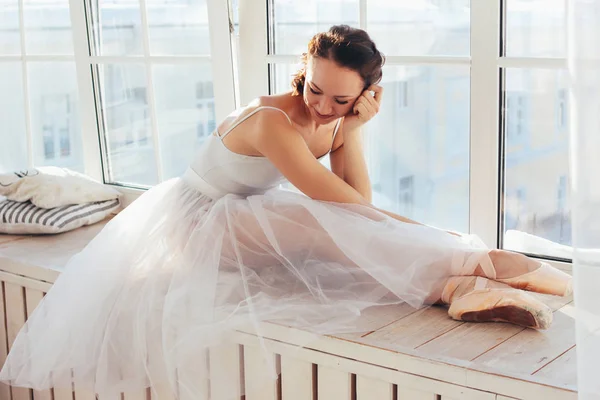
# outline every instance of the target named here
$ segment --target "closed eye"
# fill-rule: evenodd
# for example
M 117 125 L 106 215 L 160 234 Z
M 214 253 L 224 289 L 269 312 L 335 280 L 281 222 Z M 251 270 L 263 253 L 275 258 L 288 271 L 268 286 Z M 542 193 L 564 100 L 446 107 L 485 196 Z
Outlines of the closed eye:
M 311 92 L 316 95 L 320 95 L 323 93 L 315 91 L 310 85 L 308 86 Z M 343 101 L 335 99 L 337 100 L 335 100 L 338 104 L 343 105 L 348 104 L 348 101 Z

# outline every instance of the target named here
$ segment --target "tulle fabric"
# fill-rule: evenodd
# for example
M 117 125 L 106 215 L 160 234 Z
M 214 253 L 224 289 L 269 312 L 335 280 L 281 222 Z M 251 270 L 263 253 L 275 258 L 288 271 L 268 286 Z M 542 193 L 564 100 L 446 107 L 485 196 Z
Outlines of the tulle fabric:
M 366 307 L 406 302 L 418 308 L 435 297 L 450 274 L 453 262 L 476 259 L 487 254 L 484 244 L 473 236 L 455 237 L 437 229 L 399 222 L 367 207 L 314 201 L 300 194 L 279 189 L 246 198 L 229 194 L 215 201 L 190 187 L 183 180 L 176 178 L 154 187 L 118 215 L 79 253 L 70 260 L 64 271 L 19 334 L 0 374 L 0 379 L 15 385 L 39 389 L 70 386 L 72 382 L 101 394 L 131 392 L 155 385 L 168 386 L 175 397 L 185 392 L 195 398 L 204 392 L 210 376 L 206 363 L 198 361 L 209 349 L 221 345 L 237 328 L 253 326 L 260 337 L 259 321 L 271 321 L 321 334 L 353 331 L 356 318 Z

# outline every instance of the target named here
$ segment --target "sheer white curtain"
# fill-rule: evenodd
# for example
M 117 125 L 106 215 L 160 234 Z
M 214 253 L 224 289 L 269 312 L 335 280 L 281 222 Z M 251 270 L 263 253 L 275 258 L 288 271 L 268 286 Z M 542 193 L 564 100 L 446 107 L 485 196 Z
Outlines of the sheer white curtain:
M 573 212 L 573 238 L 575 250 L 574 259 L 575 303 L 577 310 L 577 347 L 579 399 L 600 399 L 600 144 L 600 0 L 566 0 L 568 5 L 567 17 L 568 21 L 569 74 L 571 82 L 571 157 Z

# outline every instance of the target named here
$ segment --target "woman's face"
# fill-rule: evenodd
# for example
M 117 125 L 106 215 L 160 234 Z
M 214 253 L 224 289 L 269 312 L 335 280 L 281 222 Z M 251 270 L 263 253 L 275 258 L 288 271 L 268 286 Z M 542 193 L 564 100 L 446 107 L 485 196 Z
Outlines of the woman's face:
M 334 120 L 351 113 L 355 102 L 359 97 L 363 91 L 364 83 L 361 77 L 356 71 L 338 66 L 335 62 L 322 58 L 309 56 L 307 61 L 306 70 L 306 76 L 303 95 L 304 101 L 308 108 L 313 119 L 320 124 L 326 124 Z

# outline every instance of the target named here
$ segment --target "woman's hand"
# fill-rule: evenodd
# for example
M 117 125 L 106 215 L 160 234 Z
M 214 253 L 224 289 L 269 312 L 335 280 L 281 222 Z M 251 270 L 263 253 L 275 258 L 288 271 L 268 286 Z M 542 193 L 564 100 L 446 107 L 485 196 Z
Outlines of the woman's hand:
M 382 87 L 374 84 L 367 88 L 356 101 L 353 107 L 353 114 L 344 118 L 344 132 L 351 132 L 359 128 L 372 118 L 379 112 L 383 91 Z

